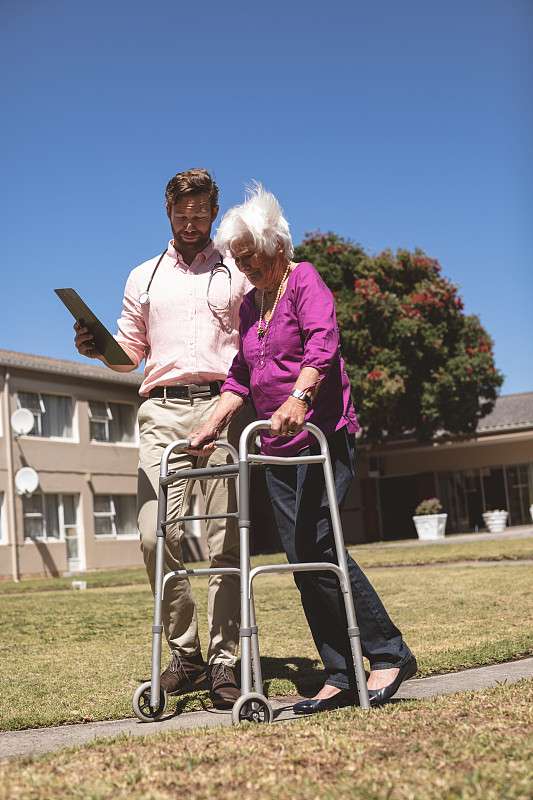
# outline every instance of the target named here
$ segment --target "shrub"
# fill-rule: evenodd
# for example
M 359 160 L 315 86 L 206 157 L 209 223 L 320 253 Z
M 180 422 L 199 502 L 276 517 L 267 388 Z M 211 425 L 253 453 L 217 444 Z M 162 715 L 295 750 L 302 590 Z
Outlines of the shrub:
M 415 509 L 415 515 L 428 515 L 437 514 L 441 512 L 443 508 L 438 498 L 431 498 L 422 501 Z

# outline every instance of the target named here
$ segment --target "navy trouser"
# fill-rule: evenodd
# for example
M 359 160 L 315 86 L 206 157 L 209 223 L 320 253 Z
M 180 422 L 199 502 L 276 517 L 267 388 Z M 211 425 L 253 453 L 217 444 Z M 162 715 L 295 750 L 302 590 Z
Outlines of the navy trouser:
M 296 465 L 266 465 L 267 483 L 282 543 L 289 562 L 294 563 L 323 561 L 337 563 L 323 468 L 322 464 L 300 464 Z M 342 688 L 356 688 L 352 657 L 347 631 L 345 608 L 337 577 L 329 572 L 294 572 L 294 580 L 300 591 L 304 611 L 316 646 L 328 676 L 326 683 Z M 372 670 L 403 666 L 411 654 L 398 629 L 392 622 L 375 590 L 356 562 L 347 554 L 348 566 L 363 655 L 369 659 Z M 329 436 L 328 441 L 339 509 L 342 509 L 354 472 L 355 437 L 344 428 Z M 317 442 L 298 454 L 320 454 L 320 447 Z

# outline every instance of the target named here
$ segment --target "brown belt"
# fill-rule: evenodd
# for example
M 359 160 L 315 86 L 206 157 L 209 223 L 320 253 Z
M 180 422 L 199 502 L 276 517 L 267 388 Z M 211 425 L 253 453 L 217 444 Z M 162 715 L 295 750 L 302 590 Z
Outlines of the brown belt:
M 202 384 L 179 385 L 169 386 L 157 386 L 150 390 L 149 395 L 150 398 L 162 398 L 166 399 L 204 397 L 215 396 L 220 394 L 220 389 L 221 381 L 211 381 L 213 382 Z

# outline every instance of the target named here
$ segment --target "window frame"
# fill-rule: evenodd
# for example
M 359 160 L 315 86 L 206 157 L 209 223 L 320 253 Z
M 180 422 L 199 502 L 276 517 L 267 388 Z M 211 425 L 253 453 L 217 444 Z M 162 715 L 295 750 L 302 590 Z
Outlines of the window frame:
M 139 540 L 140 536 L 137 526 L 136 511 L 136 494 L 121 494 L 117 493 L 113 494 L 103 493 L 94 496 L 99 498 L 106 497 L 109 499 L 109 511 L 95 511 L 93 498 L 93 518 L 94 536 L 96 540 L 110 540 L 114 541 L 118 540 L 122 541 L 127 540 Z M 135 513 L 135 525 L 136 533 L 120 533 L 117 524 L 117 505 L 114 499 L 118 497 L 123 497 L 132 498 L 133 502 L 133 509 Z M 110 519 L 111 527 L 111 533 L 97 533 L 95 521 L 97 519 Z
M 138 447 L 138 431 L 135 423 L 136 417 L 136 407 L 133 403 L 93 398 L 88 400 L 87 404 L 87 408 L 89 420 L 89 437 L 91 444 L 104 445 L 115 445 L 133 447 Z M 113 406 L 121 406 L 129 408 L 132 414 L 133 430 L 133 437 L 131 441 L 124 441 L 111 438 L 111 422 L 118 422 L 113 415 Z M 95 438 L 92 434 L 92 422 L 99 424 L 103 424 L 106 435 L 106 439 L 101 439 Z M 91 407 L 91 403 L 100 403 L 105 405 L 105 416 L 98 415 L 94 415 Z
M 525 522 L 513 519 L 512 487 L 508 486 L 512 471 L 524 469 L 526 483 L 520 485 L 528 485 L 530 496 L 533 500 L 533 462 L 514 462 L 510 464 L 489 464 L 482 466 L 458 469 L 436 471 L 438 491 L 439 495 L 443 501 L 449 500 L 448 521 L 451 533 L 462 533 L 471 529 L 463 525 L 462 509 L 468 507 L 467 498 L 467 490 L 464 490 L 464 479 L 468 477 L 468 473 L 475 474 L 479 486 L 477 493 L 481 509 L 481 514 L 494 506 L 489 497 L 489 480 L 491 473 L 497 470 L 501 471 L 501 488 L 503 492 L 499 505 L 508 511 L 508 526 L 515 526 Z M 478 530 L 484 530 L 484 523 L 480 520 Z M 527 514 L 523 506 L 524 516 L 528 525 Z M 516 505 L 514 511 L 516 517 Z
M 35 492 L 30 497 L 39 497 L 41 500 L 41 509 L 40 513 L 34 512 L 26 512 L 24 508 L 24 500 L 27 498 L 22 497 L 23 509 L 23 536 L 24 542 L 53 542 L 66 541 L 65 529 L 75 527 L 79 539 L 81 534 L 80 515 L 80 494 L 75 492 L 65 492 L 53 493 Z M 46 506 L 45 505 L 47 496 L 49 498 L 56 498 L 54 513 L 56 515 L 58 536 L 50 536 L 46 530 L 47 524 Z M 24 531 L 25 521 L 29 518 L 38 518 L 42 520 L 43 535 L 35 537 L 27 536 Z M 76 524 L 65 524 L 64 504 L 63 497 L 74 497 Z
M 77 402 L 75 397 L 71 394 L 65 393 L 43 392 L 35 389 L 17 388 L 17 408 L 28 408 L 33 415 L 35 420 L 34 427 L 26 436 L 35 439 L 43 439 L 51 441 L 61 442 L 78 443 L 77 428 Z M 43 434 L 43 415 L 47 414 L 46 407 L 46 398 L 48 397 L 61 399 L 66 398 L 70 400 L 72 413 L 71 420 L 71 436 L 49 435 Z M 33 406 L 23 405 L 20 394 L 33 395 L 37 397 L 38 408 Z

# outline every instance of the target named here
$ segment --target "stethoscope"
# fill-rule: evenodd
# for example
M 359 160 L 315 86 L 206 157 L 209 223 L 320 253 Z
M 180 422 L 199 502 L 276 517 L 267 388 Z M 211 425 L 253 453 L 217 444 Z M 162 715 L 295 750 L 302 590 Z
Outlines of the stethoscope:
M 206 298 L 208 307 L 213 311 L 222 311 L 229 307 L 231 299 L 231 290 L 232 276 L 229 267 L 221 260 L 213 265 L 210 271 L 210 275 L 207 288 Z M 229 282 L 228 287 L 228 299 L 226 304 L 221 306 L 211 302 L 209 296 L 212 281 L 214 276 L 221 273 L 226 273 Z M 150 303 L 149 290 L 155 275 L 160 264 L 167 251 L 166 249 L 160 256 L 155 266 L 145 291 L 139 296 L 139 304 L 146 305 Z

